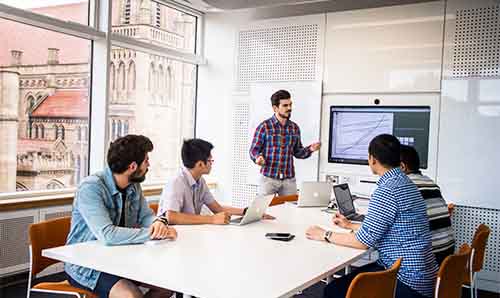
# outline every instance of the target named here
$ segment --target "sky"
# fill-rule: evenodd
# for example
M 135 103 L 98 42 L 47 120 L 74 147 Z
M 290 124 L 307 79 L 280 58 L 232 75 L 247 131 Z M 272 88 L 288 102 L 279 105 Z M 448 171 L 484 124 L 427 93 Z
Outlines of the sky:
M 77 3 L 84 2 L 88 2 L 88 0 L 21 0 L 23 1 L 15 0 L 0 0 L 0 3 L 18 8 L 26 9 L 29 8 L 45 7 L 49 6 L 65 4 Z

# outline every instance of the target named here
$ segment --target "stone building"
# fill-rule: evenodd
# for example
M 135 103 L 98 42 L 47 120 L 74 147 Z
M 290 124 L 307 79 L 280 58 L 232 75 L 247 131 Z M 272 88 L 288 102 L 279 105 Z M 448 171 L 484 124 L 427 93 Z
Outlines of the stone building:
M 54 33 L 44 32 L 46 36 L 29 44 L 10 44 L 10 50 L 0 46 L 0 51 L 10 51 L 10 61 L 0 54 L 0 135 L 5 145 L 0 146 L 0 192 L 49 189 L 75 186 L 88 171 L 89 97 L 89 43 L 85 41 L 76 46 L 70 39 L 66 42 Z M 152 165 L 148 178 L 150 182 L 163 181 L 180 166 L 179 151 L 183 136 L 192 136 L 193 125 L 196 67 L 166 58 L 122 48 L 113 48 L 111 54 L 109 108 L 109 135 L 111 139 L 130 133 L 139 133 L 150 137 L 156 147 L 150 157 Z M 150 0 L 122 0 L 113 2 L 113 32 L 156 44 L 193 52 L 194 46 L 195 18 L 175 11 Z M 85 13 L 87 3 L 82 3 L 37 9 L 45 13 L 52 10 Z M 10 31 L 12 35 L 25 34 L 28 27 L 20 24 L 7 24 L 16 28 Z M 50 34 L 59 39 L 56 47 L 44 47 L 50 39 Z M 28 56 L 24 49 L 31 48 L 36 44 L 39 48 Z M 45 61 L 40 61 L 40 52 L 46 52 Z M 72 56 L 63 61 L 60 57 Z M 75 48 L 79 49 L 81 54 L 75 52 Z

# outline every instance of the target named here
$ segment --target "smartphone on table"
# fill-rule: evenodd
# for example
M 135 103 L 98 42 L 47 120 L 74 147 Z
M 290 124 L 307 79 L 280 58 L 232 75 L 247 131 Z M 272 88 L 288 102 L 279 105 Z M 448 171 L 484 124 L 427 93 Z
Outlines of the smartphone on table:
M 266 233 L 265 236 L 266 238 L 275 240 L 284 241 L 288 241 L 292 240 L 295 236 L 295 235 L 288 233 Z

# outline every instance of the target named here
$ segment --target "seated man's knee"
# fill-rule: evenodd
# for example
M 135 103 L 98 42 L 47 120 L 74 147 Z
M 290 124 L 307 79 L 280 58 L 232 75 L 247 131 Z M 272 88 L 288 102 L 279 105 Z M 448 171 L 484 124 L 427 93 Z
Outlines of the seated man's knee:
M 135 284 L 128 280 L 124 279 L 118 281 L 111 289 L 109 294 L 109 298 L 143 298 L 143 295 L 139 288 Z

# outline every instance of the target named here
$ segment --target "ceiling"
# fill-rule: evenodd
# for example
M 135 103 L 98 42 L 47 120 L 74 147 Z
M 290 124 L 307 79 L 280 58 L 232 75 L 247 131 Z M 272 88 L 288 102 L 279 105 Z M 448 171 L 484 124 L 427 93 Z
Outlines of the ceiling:
M 293 7 L 296 9 L 305 9 L 304 13 L 307 13 L 311 9 L 315 12 L 320 12 L 356 9 L 381 7 L 386 6 L 407 4 L 424 2 L 437 1 L 435 0 L 173 0 L 176 2 L 186 5 L 186 4 L 192 7 L 205 12 L 216 11 L 246 10 L 275 9 L 281 9 L 287 7 Z

